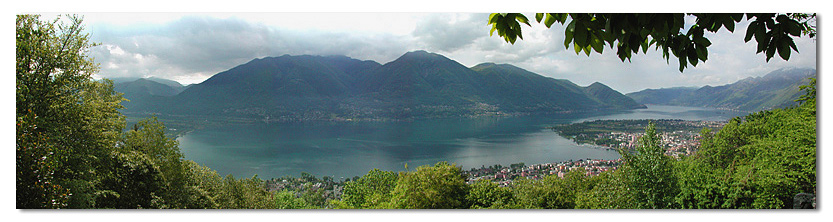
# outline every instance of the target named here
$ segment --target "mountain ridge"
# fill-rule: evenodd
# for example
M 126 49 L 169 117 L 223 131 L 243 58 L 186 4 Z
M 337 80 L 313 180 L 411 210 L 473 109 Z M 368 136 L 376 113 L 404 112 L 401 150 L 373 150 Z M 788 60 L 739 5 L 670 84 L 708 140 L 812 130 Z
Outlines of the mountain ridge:
M 490 115 L 523 115 L 541 113 L 589 112 L 603 110 L 624 110 L 644 107 L 618 92 L 600 83 L 583 88 L 567 80 L 545 77 L 509 64 L 483 63 L 470 68 L 442 55 L 421 50 L 406 53 L 393 61 L 383 64 L 367 60 L 359 60 L 343 56 L 319 56 L 307 55 L 258 58 L 217 74 L 200 83 L 192 85 L 180 93 L 170 96 L 147 97 L 145 101 L 131 101 L 135 105 L 126 105 L 128 112 L 173 114 L 180 115 L 224 115 L 282 120 L 347 119 L 402 119 L 444 117 L 460 117 Z
M 626 94 L 639 103 L 665 105 L 675 105 L 717 108 L 751 112 L 776 108 L 782 108 L 797 104 L 794 100 L 804 93 L 799 90 L 799 86 L 809 84 L 809 77 L 816 77 L 816 69 L 789 67 L 772 71 L 763 76 L 745 78 L 729 84 L 717 86 L 708 85 L 697 88 L 677 88 L 649 89 Z

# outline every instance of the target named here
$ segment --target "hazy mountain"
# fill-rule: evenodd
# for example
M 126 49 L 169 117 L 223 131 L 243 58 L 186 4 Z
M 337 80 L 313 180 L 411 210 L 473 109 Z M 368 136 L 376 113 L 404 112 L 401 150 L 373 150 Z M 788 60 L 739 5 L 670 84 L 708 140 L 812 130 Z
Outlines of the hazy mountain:
M 156 95 L 162 94 L 166 94 L 162 96 L 171 96 L 177 94 L 187 88 L 189 86 L 185 86 L 176 81 L 157 77 L 140 78 L 136 77 L 128 77 L 124 78 L 110 78 L 114 83 L 114 87 L 124 87 L 127 85 L 134 85 L 129 87 L 134 87 L 146 86 L 149 84 L 148 81 L 165 85 L 173 89 L 173 94 L 169 93 L 166 88 L 164 89 L 157 86 L 150 86 L 149 90 L 154 91 L 149 93 Z M 143 80 L 138 83 L 134 83 L 140 80 Z M 155 91 L 157 90 L 163 90 L 161 91 Z
M 604 103 L 593 95 L 588 93 L 584 88 L 566 80 L 561 80 L 545 77 L 511 65 L 503 64 L 484 63 L 470 68 L 480 74 L 481 81 L 480 85 L 483 89 L 485 96 L 490 103 L 498 105 L 504 110 L 528 112 L 563 111 L 578 110 L 592 110 L 615 107 Z M 633 102 L 633 100 L 627 98 L 628 101 Z
M 637 92 L 629 93 L 626 95 L 639 103 L 646 104 L 670 104 L 676 99 L 686 95 L 690 94 L 698 89 L 697 87 L 675 87 L 673 88 L 647 89 Z
M 123 93 L 123 97 L 129 100 L 122 103 L 122 104 L 127 112 L 143 110 L 156 110 L 153 107 L 160 105 L 161 101 L 165 101 L 164 97 L 173 97 L 188 87 L 183 86 L 176 81 L 152 77 L 150 78 L 120 78 L 114 79 L 114 90 Z
M 799 86 L 809 84 L 808 78 L 816 76 L 816 69 L 785 68 L 773 71 L 762 77 L 752 77 L 741 80 L 734 83 L 715 87 L 709 86 L 694 89 L 688 88 L 679 88 L 652 90 L 646 90 L 627 94 L 631 98 L 640 103 L 722 108 L 745 111 L 755 111 L 785 107 L 796 104 L 794 100 L 804 93 L 799 90 Z
M 153 97 L 156 101 L 143 107 L 134 107 L 133 111 L 190 114 L 229 115 L 287 120 L 353 118 L 375 119 L 383 118 L 443 117 L 489 115 L 504 113 L 526 114 L 531 113 L 578 112 L 604 110 L 642 108 L 635 101 L 598 82 L 585 88 L 566 80 L 551 79 L 510 65 L 482 64 L 469 68 L 442 55 L 414 50 L 384 65 L 371 61 L 362 61 L 343 56 L 285 56 L 257 59 L 217 74 L 201 83 L 192 85 L 181 93 L 168 97 L 161 96 Z
M 627 109 L 646 108 L 646 106 L 637 102 L 605 85 L 598 82 L 594 82 L 594 83 L 585 88 L 588 93 L 603 104 L 611 106 L 615 109 Z

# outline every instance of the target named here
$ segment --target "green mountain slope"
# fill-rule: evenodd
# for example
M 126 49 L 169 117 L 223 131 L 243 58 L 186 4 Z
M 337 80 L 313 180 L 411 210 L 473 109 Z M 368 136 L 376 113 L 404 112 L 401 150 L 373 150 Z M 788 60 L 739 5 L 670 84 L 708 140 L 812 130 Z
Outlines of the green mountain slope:
M 675 87 L 673 88 L 647 89 L 636 92 L 625 94 L 631 98 L 638 103 L 647 104 L 670 104 L 674 100 L 683 96 L 690 94 L 698 89 L 697 87 Z
M 152 97 L 143 107 L 131 107 L 135 112 L 153 112 L 184 115 L 224 115 L 241 117 L 268 118 L 274 120 L 347 119 L 396 119 L 569 112 L 587 112 L 591 111 L 640 108 L 633 100 L 601 84 L 595 84 L 585 88 L 568 81 L 549 78 L 509 65 L 483 64 L 470 68 L 439 54 L 422 51 L 414 51 L 384 65 L 371 61 L 362 61 L 343 56 L 285 56 L 257 59 L 218 74 L 201 83 L 192 85 L 177 95 Z
M 588 93 L 603 104 L 611 106 L 615 109 L 629 109 L 646 108 L 646 106 L 635 101 L 617 91 L 616 91 L 605 85 L 598 82 L 595 82 L 584 89 L 588 92 Z
M 721 108 L 744 111 L 755 111 L 786 107 L 797 104 L 794 100 L 800 97 L 799 86 L 809 84 L 808 78 L 816 76 L 816 69 L 784 68 L 769 73 L 762 77 L 750 77 L 731 84 L 713 87 L 707 86 L 692 90 L 691 88 L 679 88 L 652 90 L 645 90 L 628 94 L 628 96 L 641 103 L 654 104 Z
M 594 110 L 608 107 L 599 100 L 595 99 L 593 95 L 589 94 L 581 87 L 567 80 L 559 80 L 545 77 L 511 65 L 503 64 L 483 63 L 471 68 L 481 74 L 482 84 L 479 85 L 484 89 L 485 97 L 492 103 L 506 110 L 526 112 L 559 111 L 584 110 Z

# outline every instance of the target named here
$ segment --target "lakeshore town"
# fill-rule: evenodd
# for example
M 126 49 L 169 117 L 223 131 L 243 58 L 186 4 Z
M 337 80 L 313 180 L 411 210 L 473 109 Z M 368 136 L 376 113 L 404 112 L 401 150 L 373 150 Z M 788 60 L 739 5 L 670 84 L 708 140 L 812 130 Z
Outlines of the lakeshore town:
M 527 165 L 523 163 L 516 163 L 509 166 L 495 165 L 461 170 L 466 177 L 467 183 L 471 184 L 481 180 L 488 180 L 494 182 L 503 187 L 512 185 L 512 181 L 523 178 L 536 180 L 551 175 L 562 177 L 572 170 L 583 169 L 586 175 L 595 176 L 607 171 L 617 169 L 621 163 L 621 159 L 588 159 L 571 160 L 554 163 L 543 163 Z M 644 128 L 649 120 L 599 120 L 583 123 L 564 125 L 573 128 L 570 133 L 566 133 L 558 127 L 551 128 L 560 135 L 588 148 L 605 149 L 615 152 L 620 149 L 632 149 L 638 146 L 638 141 L 644 134 Z M 725 125 L 727 121 L 696 121 L 674 120 L 652 120 L 656 125 L 667 155 L 677 158 L 695 153 L 700 143 L 700 129 L 707 128 L 714 130 L 719 130 Z M 318 193 L 322 201 L 341 198 L 341 192 L 344 186 L 352 178 L 336 181 L 331 177 L 325 176 L 320 179 L 303 172 L 300 178 L 289 177 L 275 178 L 267 180 L 267 189 L 271 191 L 292 191 L 299 195 L 312 191 Z M 355 176 L 351 180 L 358 180 L 360 176 Z M 582 128 L 575 131 L 576 125 Z

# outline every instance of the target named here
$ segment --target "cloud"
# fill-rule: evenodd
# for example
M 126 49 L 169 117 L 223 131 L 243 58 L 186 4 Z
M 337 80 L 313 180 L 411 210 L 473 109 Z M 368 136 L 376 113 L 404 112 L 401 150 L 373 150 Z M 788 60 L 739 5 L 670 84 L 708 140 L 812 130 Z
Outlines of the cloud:
M 433 16 L 419 22 L 416 26 L 413 35 L 417 40 L 419 45 L 423 45 L 424 49 L 443 52 L 453 52 L 457 50 L 468 46 L 475 42 L 476 39 L 484 38 L 482 30 L 489 27 L 485 24 L 488 14 L 442 14 L 437 16 Z
M 756 54 L 755 41 L 743 42 L 747 21 L 740 23 L 732 34 L 725 30 L 706 34 L 713 44 L 709 49 L 709 60 L 694 67 L 690 65 L 683 73 L 679 73 L 676 58 L 672 57 L 667 63 L 660 52 L 650 49 L 647 54 L 635 54 L 630 61 L 620 62 L 613 49 L 606 48 L 603 54 L 592 53 L 589 57 L 563 47 L 564 26 L 557 23 L 550 28 L 531 20 L 532 27 L 523 25 L 523 38 L 510 45 L 497 35 L 489 36 L 488 14 L 442 13 L 311 13 L 247 14 L 214 14 L 185 15 L 166 22 L 158 18 L 151 23 L 140 23 L 141 18 L 158 16 L 155 14 L 129 14 L 137 23 L 121 22 L 110 24 L 100 20 L 89 25 L 93 42 L 102 42 L 102 46 L 93 48 L 90 53 L 101 65 L 100 77 L 132 77 L 155 76 L 190 83 L 195 83 L 256 58 L 285 55 L 344 55 L 358 59 L 387 63 L 410 51 L 422 49 L 442 54 L 467 66 L 473 66 L 483 62 L 508 63 L 545 76 L 570 80 L 580 85 L 601 82 L 625 93 L 650 88 L 685 86 L 721 85 L 752 76 L 760 76 L 781 67 L 816 67 L 816 41 L 807 38 L 795 39 L 801 53 L 793 53 L 789 62 L 776 57 L 767 63 L 763 54 Z M 695 22 L 691 17 L 686 22 Z M 166 18 L 174 16 L 161 15 Z
M 193 82 L 257 58 L 287 54 L 296 55 L 308 54 L 315 55 L 345 55 L 360 59 L 389 61 L 404 53 L 411 38 L 382 33 L 363 34 L 359 33 L 344 33 L 309 30 L 288 30 L 233 18 L 222 19 L 203 16 L 188 16 L 160 26 L 128 29 L 103 25 L 95 27 L 96 31 L 92 33 L 93 41 L 102 42 L 102 46 L 91 49 L 91 56 L 103 64 L 99 77 L 140 77 L 153 76 Z

